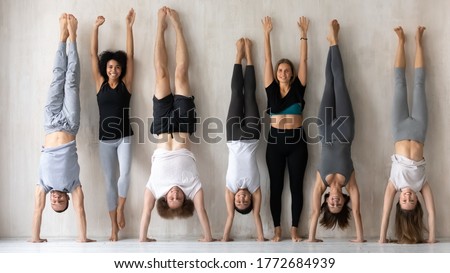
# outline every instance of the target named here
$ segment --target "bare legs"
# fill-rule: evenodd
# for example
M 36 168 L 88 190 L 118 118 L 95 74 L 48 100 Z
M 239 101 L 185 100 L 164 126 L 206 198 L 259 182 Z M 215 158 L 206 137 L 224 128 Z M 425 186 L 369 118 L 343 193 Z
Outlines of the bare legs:
M 155 38 L 154 59 L 154 65 L 156 76 L 155 98 L 160 99 L 165 97 L 171 93 L 170 86 L 170 81 L 168 69 L 168 58 L 165 44 L 165 40 L 164 35 L 167 28 L 167 24 L 165 20 L 167 13 L 167 8 L 163 6 L 158 12 L 158 20 L 157 33 Z
M 395 67 L 404 68 L 406 67 L 405 54 L 404 46 L 405 42 L 405 36 L 403 30 L 401 26 L 394 29 L 398 37 L 398 44 L 395 62 Z M 415 37 L 416 45 L 415 68 L 420 68 L 424 67 L 424 60 L 423 55 L 422 40 L 423 34 L 426 28 L 423 26 L 418 26 Z
M 398 44 L 396 54 L 395 62 L 394 67 L 397 68 L 404 68 L 406 67 L 405 54 L 404 46 L 405 42 L 405 38 L 404 33 L 402 27 L 399 26 L 394 29 L 398 37 Z
M 187 47 L 183 32 L 182 26 L 177 12 L 174 10 L 167 7 L 162 7 L 158 12 L 158 23 L 154 55 L 155 56 L 154 63 L 156 74 L 156 85 L 155 96 L 159 99 L 163 98 L 171 93 L 170 86 L 170 81 L 168 69 L 168 58 L 166 49 L 164 36 L 167 26 L 166 17 L 168 16 L 173 27 L 176 33 L 176 57 L 175 80 L 175 95 L 191 96 L 191 91 L 189 85 L 188 71 L 189 63 L 189 59 Z

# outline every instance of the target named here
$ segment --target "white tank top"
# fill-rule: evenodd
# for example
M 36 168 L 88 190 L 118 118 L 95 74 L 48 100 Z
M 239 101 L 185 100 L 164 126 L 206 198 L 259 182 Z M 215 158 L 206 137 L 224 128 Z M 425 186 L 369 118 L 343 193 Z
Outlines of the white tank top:
M 390 176 L 390 180 L 393 184 L 397 191 L 399 191 L 404 188 L 410 188 L 416 192 L 420 192 L 425 182 L 426 182 L 425 167 L 426 164 L 425 159 L 418 161 L 411 160 L 404 156 L 397 154 L 391 155 L 392 163 Z
M 259 141 L 257 140 L 243 140 L 241 141 L 228 141 L 227 145 L 229 149 L 228 166 L 226 176 L 226 186 L 231 192 L 236 193 L 239 189 L 246 188 L 253 194 L 260 186 L 260 175 L 255 154 Z
M 165 195 L 172 187 L 177 186 L 182 190 L 188 199 L 193 200 L 195 195 L 201 188 L 201 182 L 198 173 L 195 158 L 192 152 L 187 149 L 169 150 L 159 148 L 154 151 L 152 158 L 152 164 L 150 176 L 146 186 L 153 194 L 156 199 L 157 199 Z

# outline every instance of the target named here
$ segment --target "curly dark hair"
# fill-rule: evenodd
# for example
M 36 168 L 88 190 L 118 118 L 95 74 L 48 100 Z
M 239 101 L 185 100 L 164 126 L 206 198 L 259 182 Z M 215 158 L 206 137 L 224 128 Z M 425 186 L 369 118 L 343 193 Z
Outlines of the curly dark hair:
M 253 195 L 250 200 L 250 204 L 244 209 L 240 209 L 235 206 L 234 207 L 236 211 L 244 215 L 249 214 L 253 209 Z
M 122 78 L 126 75 L 127 69 L 127 54 L 123 51 L 122 50 L 116 51 L 112 51 L 106 50 L 108 51 L 103 51 L 99 56 L 99 67 L 100 73 L 105 80 L 109 79 L 108 78 L 106 70 L 107 66 L 107 63 L 111 60 L 115 60 L 118 62 L 122 69 L 122 71 L 119 79 L 122 80 Z
M 184 218 L 188 218 L 192 216 L 194 211 L 194 205 L 193 201 L 185 198 L 185 199 L 181 207 L 175 209 L 171 209 L 168 204 L 164 195 L 157 200 L 157 209 L 158 213 L 161 217 L 165 219 Z
M 323 213 L 322 217 L 319 224 L 327 229 L 334 229 L 338 225 L 340 229 L 345 229 L 349 226 L 349 222 L 351 209 L 348 204 L 350 200 L 350 196 L 346 194 L 343 194 L 345 201 L 342 210 L 338 213 L 332 213 L 329 209 L 328 204 L 326 201 L 329 196 L 328 192 L 325 196 L 324 201 L 321 206 L 321 213 Z
M 412 210 L 405 210 L 400 207 L 400 203 L 398 201 L 396 205 L 395 226 L 395 234 L 398 240 L 397 242 L 401 244 L 415 244 L 424 242 L 423 233 L 427 230 L 423 222 L 423 210 L 421 205 L 418 200 L 416 207 Z

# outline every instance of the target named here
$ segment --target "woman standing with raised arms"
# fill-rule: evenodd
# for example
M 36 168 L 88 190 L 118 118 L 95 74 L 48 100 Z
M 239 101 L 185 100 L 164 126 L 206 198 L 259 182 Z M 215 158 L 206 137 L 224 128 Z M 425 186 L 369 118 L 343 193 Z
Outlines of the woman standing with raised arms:
M 302 125 L 303 117 L 302 113 L 305 105 L 304 96 L 307 80 L 307 35 L 309 20 L 302 16 L 297 23 L 300 31 L 300 57 L 298 71 L 296 75 L 293 63 L 287 59 L 280 59 L 273 70 L 270 34 L 273 28 L 271 17 L 267 16 L 262 19 L 264 34 L 265 61 L 264 70 L 264 82 L 268 103 L 267 113 L 270 117 L 270 129 L 266 154 L 266 161 L 268 168 L 270 180 L 270 207 L 275 230 L 272 241 L 277 242 L 281 240 L 281 226 L 280 222 L 282 206 L 282 194 L 284 183 L 284 174 L 287 163 L 289 173 L 291 197 L 291 212 L 292 222 L 290 232 L 292 241 L 297 242 L 301 241 L 298 232 L 298 225 L 303 205 L 303 180 L 308 158 L 308 150 Z
M 132 85 L 134 74 L 134 47 L 132 26 L 135 20 L 135 11 L 131 8 L 126 17 L 126 51 L 104 51 L 98 56 L 98 29 L 105 21 L 104 16 L 98 16 L 94 24 L 91 39 L 91 56 L 92 74 L 95 81 L 100 118 L 99 133 L 99 144 L 100 158 L 105 179 L 107 204 L 112 227 L 110 241 L 118 241 L 118 231 L 125 227 L 125 219 L 124 210 L 130 181 L 131 159 L 131 137 L 133 133 L 130 123 L 129 113 Z M 119 168 L 119 178 L 116 177 L 117 167 Z

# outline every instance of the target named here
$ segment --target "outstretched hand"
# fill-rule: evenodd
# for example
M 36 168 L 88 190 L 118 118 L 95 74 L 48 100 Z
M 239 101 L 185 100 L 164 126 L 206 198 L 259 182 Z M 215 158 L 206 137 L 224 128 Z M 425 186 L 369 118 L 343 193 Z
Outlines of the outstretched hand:
M 136 14 L 133 8 L 131 8 L 126 17 L 126 20 L 127 26 L 132 27 L 134 23 Z
M 309 22 L 311 22 L 305 16 L 301 16 L 298 21 L 297 24 L 301 32 L 302 37 L 303 36 L 306 36 L 309 26 Z
M 272 30 L 273 29 L 272 20 L 270 16 L 266 16 L 261 20 L 263 27 L 263 29 L 266 34 L 269 34 Z

